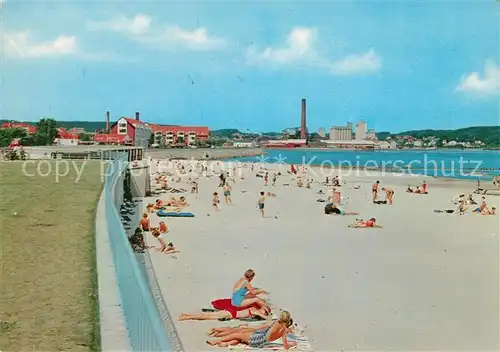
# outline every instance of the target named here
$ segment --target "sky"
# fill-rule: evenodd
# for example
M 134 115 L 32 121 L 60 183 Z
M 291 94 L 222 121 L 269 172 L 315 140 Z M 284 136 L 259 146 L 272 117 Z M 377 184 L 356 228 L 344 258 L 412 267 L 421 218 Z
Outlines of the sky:
M 108 109 L 113 120 L 139 112 L 143 121 L 164 124 L 204 125 L 212 129 L 233 128 L 255 132 L 276 131 L 300 125 L 301 99 L 307 98 L 308 131 L 365 120 L 370 128 L 380 131 L 398 132 L 416 129 L 448 129 L 479 125 L 500 125 L 500 5 L 499 1 L 315 1 L 165 1 L 30 1 L 0 0 L 1 38 L 0 83 L 0 119 L 31 121 L 47 116 L 60 120 L 104 121 Z

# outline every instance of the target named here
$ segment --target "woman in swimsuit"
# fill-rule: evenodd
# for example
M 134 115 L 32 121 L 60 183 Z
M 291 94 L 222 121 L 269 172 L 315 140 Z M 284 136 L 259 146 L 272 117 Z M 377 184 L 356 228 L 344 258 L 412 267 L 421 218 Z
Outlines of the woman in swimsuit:
M 287 336 L 291 331 L 290 329 L 293 324 L 289 311 L 282 311 L 280 315 L 280 319 L 268 325 L 264 329 L 260 329 L 256 331 L 244 330 L 230 334 L 219 340 L 213 341 L 207 341 L 208 344 L 212 346 L 226 347 L 243 343 L 253 348 L 262 348 L 267 344 L 282 338 L 284 348 L 288 349 L 297 345 L 297 342 L 288 342 Z
M 259 309 L 252 307 L 251 308 L 242 310 L 224 310 L 212 312 L 186 313 L 181 314 L 178 318 L 179 321 L 194 320 L 222 320 L 241 319 L 245 319 L 254 317 L 258 317 L 264 320 L 269 319 L 270 308 L 266 307 Z
M 380 181 L 377 180 L 372 186 L 372 193 L 373 197 L 372 198 L 374 204 L 377 201 L 378 197 L 379 190 L 378 189 Z
M 264 290 L 258 290 L 254 288 L 251 283 L 255 276 L 255 272 L 251 269 L 247 269 L 244 274 L 244 277 L 239 279 L 233 288 L 233 292 L 231 300 L 232 305 L 236 307 L 248 307 L 253 305 L 257 305 L 260 309 L 261 308 L 266 305 L 266 302 L 257 295 L 261 294 L 265 294 L 267 292 Z

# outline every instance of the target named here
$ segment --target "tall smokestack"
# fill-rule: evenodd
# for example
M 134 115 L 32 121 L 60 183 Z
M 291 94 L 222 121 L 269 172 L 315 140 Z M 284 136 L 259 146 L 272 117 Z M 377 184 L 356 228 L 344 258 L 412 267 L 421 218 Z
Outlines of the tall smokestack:
M 135 118 L 138 122 L 140 120 L 140 116 L 139 112 L 136 112 L 135 114 Z
M 110 134 L 110 112 L 108 111 L 106 111 L 106 133 Z
M 301 127 L 300 138 L 303 139 L 307 139 L 307 135 L 306 116 L 306 99 L 303 98 L 302 100 L 301 117 Z

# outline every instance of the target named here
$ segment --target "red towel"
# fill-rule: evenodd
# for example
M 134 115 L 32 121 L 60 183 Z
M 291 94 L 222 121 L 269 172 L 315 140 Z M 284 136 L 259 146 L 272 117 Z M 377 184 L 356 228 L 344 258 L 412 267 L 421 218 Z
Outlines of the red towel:
M 229 311 L 234 320 L 235 319 L 237 318 L 237 312 L 243 310 L 248 309 L 255 306 L 247 307 L 237 307 L 232 305 L 230 297 L 225 299 L 218 299 L 211 302 L 212 305 L 215 309 Z

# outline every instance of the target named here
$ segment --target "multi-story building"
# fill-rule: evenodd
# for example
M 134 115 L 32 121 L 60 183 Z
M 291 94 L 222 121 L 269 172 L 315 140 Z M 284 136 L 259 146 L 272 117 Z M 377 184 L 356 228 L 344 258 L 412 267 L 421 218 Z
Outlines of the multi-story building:
M 377 140 L 376 133 L 374 129 L 369 129 L 366 134 L 366 139 L 368 140 L 372 140 L 376 141 Z
M 152 129 L 145 123 L 140 120 L 139 113 L 136 111 L 135 119 L 124 117 L 121 118 L 111 126 L 109 134 L 97 134 L 93 137 L 95 142 L 109 144 L 120 144 L 131 145 L 141 147 L 148 147 L 150 137 L 152 133 Z
M 359 141 L 360 140 L 365 140 L 367 137 L 367 126 L 366 122 L 362 120 L 356 124 L 355 135 L 355 139 Z
M 146 124 L 151 128 L 154 135 L 154 143 L 160 146 L 166 146 L 176 144 L 194 145 L 198 141 L 207 141 L 209 137 L 209 128 L 205 126 L 173 126 L 153 124 Z
M 347 126 L 335 126 L 330 128 L 330 140 L 335 141 L 349 141 L 353 139 L 352 136 L 352 124 L 348 122 Z

